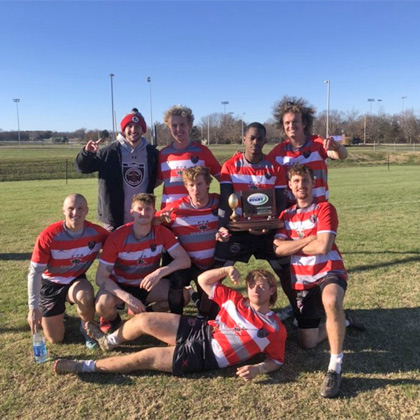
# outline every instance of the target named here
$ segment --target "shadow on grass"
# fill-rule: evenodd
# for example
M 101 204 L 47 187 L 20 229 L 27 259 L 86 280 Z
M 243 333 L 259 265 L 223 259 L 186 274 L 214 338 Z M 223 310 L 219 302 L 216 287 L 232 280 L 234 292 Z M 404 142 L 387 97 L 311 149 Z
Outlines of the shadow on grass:
M 405 264 L 411 262 L 418 262 L 419 260 L 419 253 L 418 253 L 414 255 L 416 256 L 406 258 L 396 259 L 387 262 L 381 261 L 376 264 L 371 264 L 360 266 L 353 267 L 349 269 L 347 269 L 347 273 L 349 274 L 357 272 L 360 272 L 374 270 L 379 268 L 383 268 L 392 266 L 396 265 Z M 404 253 L 405 255 L 408 253 Z
M 9 261 L 15 260 L 18 261 L 28 260 L 29 261 L 32 255 L 32 253 L 0 253 L 0 260 Z

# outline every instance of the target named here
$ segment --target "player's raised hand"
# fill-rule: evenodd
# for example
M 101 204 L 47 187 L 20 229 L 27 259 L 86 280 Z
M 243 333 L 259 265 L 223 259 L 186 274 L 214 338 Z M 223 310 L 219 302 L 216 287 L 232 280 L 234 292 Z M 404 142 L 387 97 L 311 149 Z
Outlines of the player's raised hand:
M 99 144 L 101 143 L 102 139 L 103 138 L 99 138 L 97 141 L 89 140 L 86 145 L 84 149 L 88 152 L 95 153 L 99 150 Z

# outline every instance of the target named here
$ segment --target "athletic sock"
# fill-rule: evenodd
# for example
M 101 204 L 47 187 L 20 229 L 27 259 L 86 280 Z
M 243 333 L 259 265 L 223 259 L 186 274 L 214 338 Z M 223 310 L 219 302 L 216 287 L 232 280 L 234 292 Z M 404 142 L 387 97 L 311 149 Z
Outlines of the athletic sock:
M 339 353 L 341 354 L 330 354 L 330 360 L 328 368 L 328 371 L 332 370 L 338 373 L 341 373 L 341 368 L 343 357 L 343 353 Z
M 93 360 L 84 360 L 82 363 L 82 372 L 91 373 L 96 371 L 95 364 L 96 362 Z
M 120 344 L 120 342 L 116 333 L 115 332 L 106 336 L 106 340 L 109 341 L 107 342 L 113 346 L 116 346 Z

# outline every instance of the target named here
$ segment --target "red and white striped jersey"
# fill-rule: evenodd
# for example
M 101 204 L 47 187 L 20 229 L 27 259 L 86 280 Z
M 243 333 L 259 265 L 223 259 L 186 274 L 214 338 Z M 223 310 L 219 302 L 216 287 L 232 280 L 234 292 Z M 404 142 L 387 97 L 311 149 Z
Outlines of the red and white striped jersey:
M 293 149 L 289 139 L 286 140 L 275 146 L 271 151 L 268 156 L 273 159 L 284 168 L 287 175 L 287 170 L 292 166 L 296 164 L 306 165 L 312 169 L 314 173 L 314 186 L 312 194 L 316 201 L 327 201 L 329 197 L 328 182 L 327 184 L 328 173 L 327 160 L 328 158 L 327 151 L 324 147 L 322 138 L 315 136 L 310 136 L 303 146 L 296 150 Z M 289 189 L 289 201 L 293 203 L 297 201 Z
M 129 286 L 138 287 L 143 278 L 158 268 L 160 264 L 161 255 L 165 250 L 170 251 L 179 245 L 174 236 L 168 229 L 162 226 L 152 225 L 151 230 L 148 235 L 141 239 L 137 239 L 134 234 L 133 227 L 133 222 L 120 227 L 115 231 L 111 233 L 104 247 L 100 260 L 100 262 L 106 265 L 113 266 L 113 270 L 110 277 L 119 284 L 123 284 Z
M 219 178 L 221 168 L 219 163 L 207 147 L 197 142 L 191 142 L 185 149 L 177 149 L 171 144 L 162 149 L 159 153 L 159 162 L 157 178 L 164 183 L 162 197 L 162 201 L 161 208 L 163 208 L 169 203 L 177 200 L 188 194 L 182 179 L 182 172 L 186 169 L 198 165 L 209 168 L 210 172 L 214 177 Z
M 279 217 L 284 221 L 284 227 L 278 230 L 276 237 L 295 240 L 313 235 L 324 233 L 328 233 L 336 235 L 338 226 L 338 219 L 335 207 L 326 201 L 318 203 L 314 203 L 305 208 L 299 208 L 295 205 L 283 211 Z M 319 255 L 307 255 L 302 252 L 299 252 L 291 256 L 291 270 L 292 284 L 295 290 L 303 290 L 312 288 L 326 276 L 330 274 L 335 274 L 347 281 L 347 276 L 341 255 L 335 243 L 334 243 L 330 252 Z
M 284 364 L 284 356 L 286 336 L 286 329 L 276 314 L 271 311 L 265 315 L 258 312 L 249 305 L 249 301 L 238 292 L 217 282 L 212 288 L 210 298 L 218 304 L 221 308 L 215 320 L 207 322 L 213 326 L 212 348 L 218 364 L 221 368 L 245 361 L 257 354 L 263 353 L 279 365 Z
M 62 284 L 68 284 L 81 275 L 85 274 L 97 256 L 105 241 L 108 236 L 109 232 L 103 228 L 95 224 L 85 221 L 83 231 L 80 237 L 72 237 L 69 232 L 65 229 L 63 220 L 51 225 L 41 232 L 37 238 L 31 259 L 32 264 L 36 267 L 45 267 L 43 277 L 55 283 Z
M 231 184 L 235 193 L 239 196 L 242 191 L 258 189 L 271 189 L 286 188 L 287 181 L 284 170 L 272 159 L 264 155 L 262 160 L 258 163 L 254 164 L 247 161 L 243 152 L 239 152 L 223 164 L 220 176 L 220 184 Z M 240 204 L 236 211 L 238 215 L 242 215 L 242 210 Z
M 196 208 L 191 204 L 189 196 L 184 197 L 168 204 L 165 208 L 157 212 L 155 216 L 159 216 L 166 211 L 170 211 L 171 222 L 168 226 L 172 231 L 191 259 L 192 263 L 202 269 L 208 269 L 214 264 L 214 254 L 216 242 L 215 236 L 218 228 L 218 218 L 219 194 L 209 194 L 209 203 L 203 208 Z

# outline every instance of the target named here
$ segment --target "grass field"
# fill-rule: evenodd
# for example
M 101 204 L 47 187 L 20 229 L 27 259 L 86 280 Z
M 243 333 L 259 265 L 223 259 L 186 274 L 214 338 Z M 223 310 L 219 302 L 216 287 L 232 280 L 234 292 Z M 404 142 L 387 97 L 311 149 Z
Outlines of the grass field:
M 40 366 L 33 362 L 29 329 L 26 322 L 27 309 L 26 272 L 35 237 L 47 225 L 61 218 L 60 208 L 66 194 L 76 191 L 85 194 L 90 204 L 90 220 L 95 220 L 97 181 L 89 178 L 69 180 L 67 186 L 64 180 L 9 182 L 0 183 L 2 206 L 0 222 L 1 247 L 0 256 L 0 396 L 0 418 L 5 419 L 55 419 L 59 418 L 92 419 L 296 419 L 420 419 L 420 278 L 420 225 L 418 218 L 420 207 L 420 166 L 383 166 L 332 167 L 330 174 L 331 202 L 337 206 L 340 223 L 337 241 L 349 273 L 349 286 L 344 305 L 364 321 L 368 329 L 365 333 L 349 331 L 345 339 L 344 376 L 341 396 L 334 400 L 324 400 L 317 394 L 328 363 L 328 345 L 324 343 L 314 350 L 302 350 L 296 344 L 296 329 L 287 321 L 288 336 L 285 365 L 277 372 L 259 377 L 251 383 L 245 383 L 235 377 L 235 368 L 182 378 L 175 378 L 165 374 L 148 372 L 130 375 L 106 375 L 55 376 L 52 370 L 52 361 Z M 86 350 L 78 331 L 79 324 L 74 309 L 70 307 L 65 344 L 47 346 L 51 357 L 100 358 L 102 352 Z M 125 345 L 116 354 L 137 350 L 156 342 L 146 337 L 139 341 Z M 258 266 L 267 267 L 266 263 L 253 260 L 246 266 L 240 265 L 241 272 Z M 286 300 L 282 296 L 276 307 L 282 307 Z M 89 277 L 94 278 L 95 266 L 90 270 Z

